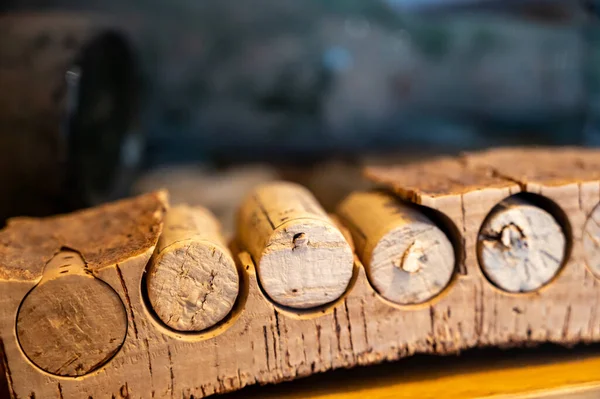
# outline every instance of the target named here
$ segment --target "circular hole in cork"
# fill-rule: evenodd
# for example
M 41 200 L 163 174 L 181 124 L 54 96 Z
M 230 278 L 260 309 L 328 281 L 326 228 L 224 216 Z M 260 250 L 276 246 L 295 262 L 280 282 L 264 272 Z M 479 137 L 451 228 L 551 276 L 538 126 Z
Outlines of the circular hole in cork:
M 406 306 L 419 305 L 434 300 L 449 288 L 464 258 L 464 250 L 460 232 L 450 218 L 438 210 L 398 200 L 399 211 L 403 214 L 406 221 L 410 222 L 386 233 L 373 249 L 367 272 L 370 285 L 384 299 L 395 305 Z
M 56 258 L 62 257 L 49 271 L 45 270 L 43 278 L 24 298 L 17 313 L 16 331 L 19 344 L 27 358 L 39 368 L 50 374 L 66 377 L 76 377 L 88 374 L 106 364 L 121 348 L 127 334 L 127 317 L 124 305 L 118 294 L 106 283 L 94 277 L 83 268 L 78 267 L 76 256 L 61 252 Z
M 598 204 L 592 211 L 585 222 L 583 234 L 583 244 L 585 261 L 588 268 L 596 278 L 600 278 L 600 204 Z
M 504 291 L 512 293 L 523 293 L 535 291 L 550 283 L 559 273 L 570 256 L 572 244 L 571 226 L 565 213 L 558 205 L 549 199 L 540 195 L 531 193 L 520 193 L 504 199 L 489 212 L 480 229 L 477 241 L 477 256 L 482 272 L 493 285 Z

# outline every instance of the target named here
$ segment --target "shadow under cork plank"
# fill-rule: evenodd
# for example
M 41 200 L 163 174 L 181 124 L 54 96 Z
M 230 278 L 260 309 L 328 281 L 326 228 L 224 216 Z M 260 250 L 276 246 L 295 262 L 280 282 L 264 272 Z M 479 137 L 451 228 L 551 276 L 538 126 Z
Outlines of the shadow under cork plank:
M 338 370 L 276 385 L 252 386 L 230 394 L 215 397 L 225 399 L 258 398 L 265 399 L 359 399 L 363 398 L 380 399 L 402 398 L 409 399 L 479 399 L 483 398 L 506 399 L 558 399 L 581 399 L 600 398 L 600 344 L 582 345 L 570 348 L 547 344 L 535 348 L 499 349 L 471 349 L 460 354 L 439 357 L 435 356 L 420 355 L 390 363 L 344 370 Z

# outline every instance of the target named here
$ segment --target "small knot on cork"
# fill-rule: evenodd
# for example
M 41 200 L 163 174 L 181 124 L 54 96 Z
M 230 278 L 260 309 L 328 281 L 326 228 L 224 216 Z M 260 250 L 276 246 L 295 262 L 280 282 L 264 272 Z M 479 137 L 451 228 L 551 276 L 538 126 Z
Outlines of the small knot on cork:
M 408 273 L 416 273 L 421 270 L 428 259 L 423 246 L 419 241 L 415 240 L 406 250 L 403 255 L 399 262 L 394 262 L 395 266 Z
M 526 237 L 523 232 L 519 227 L 512 223 L 504 226 L 503 227 L 500 233 L 500 241 L 504 247 L 518 249 L 527 248 L 527 244 Z
M 512 222 L 503 226 L 497 236 L 497 245 L 500 245 L 499 249 L 505 253 L 506 265 L 510 267 L 517 267 L 518 264 L 527 260 L 529 256 L 529 247 L 526 236 L 521 228 Z
M 306 234 L 304 233 L 298 233 L 293 236 L 293 250 L 298 249 L 296 248 L 306 247 L 308 244 L 308 238 Z

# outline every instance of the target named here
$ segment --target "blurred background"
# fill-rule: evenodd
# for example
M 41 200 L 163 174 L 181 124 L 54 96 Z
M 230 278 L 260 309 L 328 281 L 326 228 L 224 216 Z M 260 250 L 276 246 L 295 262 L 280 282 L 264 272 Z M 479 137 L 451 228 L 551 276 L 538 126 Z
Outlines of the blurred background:
M 368 185 L 359 176 L 363 163 L 407 162 L 429 156 L 504 145 L 570 145 L 595 146 L 600 144 L 600 30 L 597 25 L 600 8 L 594 1 L 506 0 L 173 0 L 6 0 L 0 8 L 0 222 L 17 215 L 46 215 L 75 209 L 162 187 L 170 189 L 172 201 L 206 205 L 219 216 L 229 231 L 234 208 L 248 188 L 262 181 L 283 178 L 306 184 L 329 209 L 350 190 Z

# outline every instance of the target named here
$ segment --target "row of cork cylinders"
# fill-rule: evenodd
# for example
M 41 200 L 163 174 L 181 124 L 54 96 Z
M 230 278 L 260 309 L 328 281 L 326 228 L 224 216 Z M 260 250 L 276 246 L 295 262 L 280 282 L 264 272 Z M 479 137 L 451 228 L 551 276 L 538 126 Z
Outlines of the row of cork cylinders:
M 520 193 L 501 200 L 483 219 L 475 238 L 460 232 L 447 215 L 437 210 L 407 202 L 385 190 L 354 192 L 340 203 L 334 215 L 329 215 L 305 187 L 285 182 L 272 182 L 255 188 L 242 203 L 238 214 L 236 239 L 229 244 L 222 235 L 219 222 L 208 210 L 199 207 L 175 206 L 166 212 L 163 230 L 141 281 L 141 291 L 145 306 L 158 328 L 178 339 L 207 339 L 223 332 L 244 312 L 249 280 L 248 265 L 254 264 L 259 293 L 283 314 L 319 318 L 349 293 L 363 268 L 373 295 L 389 306 L 409 310 L 430 304 L 452 290 L 465 262 L 465 240 L 475 241 L 478 267 L 488 284 L 503 295 L 522 295 L 536 292 L 551 283 L 566 267 L 573 241 L 571 227 L 565 214 L 555 202 L 538 194 Z M 117 352 L 128 333 L 126 308 L 112 287 L 93 276 L 79 252 L 64 247 L 46 266 L 42 280 L 23 299 L 18 309 L 16 333 L 21 350 L 33 364 L 52 375 L 82 376 L 102 365 Z M 593 275 L 600 277 L 599 209 L 596 205 L 585 223 L 582 242 L 587 265 Z M 38 320 L 46 320 L 47 313 L 73 314 L 73 319 L 50 318 L 43 329 L 49 335 L 40 340 Z M 73 341 L 83 333 L 77 327 L 85 323 L 87 345 L 100 350 L 82 355 L 80 342 Z M 91 318 L 91 313 L 104 315 Z M 104 347 L 92 343 L 105 342 Z
M 255 264 L 260 288 L 269 301 L 279 308 L 318 314 L 320 310 L 344 296 L 348 290 L 355 271 L 355 254 L 364 267 L 371 287 L 383 300 L 395 305 L 409 306 L 427 303 L 449 288 L 461 262 L 463 250 L 461 236 L 447 217 L 437 211 L 402 201 L 389 192 L 378 190 L 351 193 L 339 206 L 335 215 L 329 215 L 306 188 L 292 183 L 274 182 L 257 187 L 247 196 L 238 213 L 237 237 L 233 246 L 229 246 L 220 234 L 218 221 L 206 209 L 183 206 L 174 207 L 167 213 L 164 230 L 144 282 L 149 304 L 159 320 L 170 329 L 180 332 L 199 333 L 218 325 L 233 309 L 239 294 L 243 273 L 239 272 L 232 249 L 248 252 Z M 565 263 L 570 250 L 570 231 L 558 206 L 543 197 L 532 194 L 512 196 L 499 203 L 484 220 L 477 238 L 477 255 L 480 268 L 490 284 L 510 295 L 535 291 L 553 281 Z

